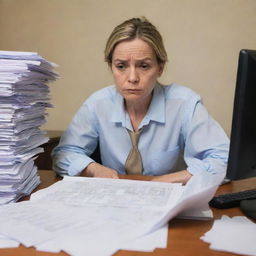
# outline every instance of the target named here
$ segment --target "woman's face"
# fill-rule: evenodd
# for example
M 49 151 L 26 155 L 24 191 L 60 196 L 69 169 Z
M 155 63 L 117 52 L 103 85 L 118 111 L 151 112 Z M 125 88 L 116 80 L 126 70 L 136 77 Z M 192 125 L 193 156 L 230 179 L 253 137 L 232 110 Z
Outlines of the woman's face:
M 163 65 L 159 65 L 157 61 L 156 56 L 154 51 L 150 45 L 144 41 L 140 39 L 135 39 L 131 41 L 124 41 L 120 43 L 115 47 L 112 58 L 112 70 L 117 89 L 121 94 L 124 98 L 126 102 L 133 103 L 140 103 L 149 102 L 151 98 L 151 94 L 154 87 L 156 83 L 157 79 L 162 73 L 163 69 Z

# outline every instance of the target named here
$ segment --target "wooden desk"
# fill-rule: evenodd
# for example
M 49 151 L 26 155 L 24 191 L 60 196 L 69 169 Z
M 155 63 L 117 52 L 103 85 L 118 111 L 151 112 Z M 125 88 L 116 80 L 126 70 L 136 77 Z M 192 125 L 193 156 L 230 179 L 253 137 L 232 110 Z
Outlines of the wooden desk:
M 213 220 L 204 221 L 192 220 L 184 220 L 174 219 L 169 222 L 168 245 L 166 249 L 156 249 L 153 253 L 126 251 L 120 250 L 113 256 L 187 256 L 227 256 L 238 256 L 236 254 L 221 252 L 210 250 L 208 244 L 200 240 L 200 237 L 212 227 Z M 0 255 L 7 256 L 52 256 L 56 255 L 61 256 L 66 256 L 67 254 L 63 252 L 57 254 L 41 252 L 36 251 L 34 248 L 27 248 L 21 245 L 19 248 L 9 249 L 0 249 Z M 255 188 L 256 186 L 256 177 L 251 179 L 246 179 L 239 181 L 235 181 L 231 183 L 223 185 L 218 189 L 217 194 L 232 192 Z M 43 171 L 38 171 L 42 182 L 36 190 L 47 187 L 60 179 L 55 174 L 53 171 L 45 170 Z M 243 216 L 243 214 L 239 208 L 232 208 L 224 210 L 217 209 L 213 209 L 214 219 L 219 219 L 224 214 L 230 216 Z M 120 178 L 129 178 L 129 176 L 123 176 Z M 139 179 L 142 177 L 132 177 L 135 179 Z M 142 179 L 150 179 L 144 177 Z M 25 200 L 30 198 L 28 196 Z M 92 254 L 87 256 L 93 256 Z

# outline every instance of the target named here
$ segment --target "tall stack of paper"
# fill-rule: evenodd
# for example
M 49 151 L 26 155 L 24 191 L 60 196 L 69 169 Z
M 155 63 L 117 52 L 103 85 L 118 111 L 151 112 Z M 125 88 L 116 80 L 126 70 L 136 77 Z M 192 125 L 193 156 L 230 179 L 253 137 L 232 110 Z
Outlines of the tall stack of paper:
M 36 53 L 26 52 L 18 52 L 0 51 L 0 146 L 0 204 L 16 201 L 22 196 L 28 194 L 39 184 L 40 180 L 37 174 L 37 169 L 34 163 L 35 156 L 44 150 L 38 147 L 49 140 L 41 130 L 40 132 L 40 126 L 46 122 L 46 107 L 51 107 L 49 93 L 49 88 L 47 82 L 55 80 L 59 76 L 53 70 L 55 65 L 47 61 Z

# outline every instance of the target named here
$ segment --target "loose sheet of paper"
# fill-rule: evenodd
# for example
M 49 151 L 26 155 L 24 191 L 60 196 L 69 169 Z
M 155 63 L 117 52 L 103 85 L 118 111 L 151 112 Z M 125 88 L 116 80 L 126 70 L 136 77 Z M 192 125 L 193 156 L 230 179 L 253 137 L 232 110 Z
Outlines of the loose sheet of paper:
M 251 221 L 246 217 L 242 216 L 238 216 L 231 218 L 225 215 L 220 219 L 215 221 L 210 231 L 207 232 L 201 239 L 206 242 L 210 244 L 210 248 L 214 250 L 222 251 L 226 251 L 238 254 L 256 256 L 256 224 Z
M 118 207 L 126 207 L 131 208 L 138 207 L 159 209 L 168 207 L 176 202 L 179 198 L 184 188 L 180 184 L 176 184 L 133 180 L 117 179 L 118 180 L 110 179 L 96 178 L 74 177 L 69 177 L 65 176 L 63 180 L 46 189 L 38 191 L 31 196 L 31 201 L 45 200 L 50 201 L 59 201 L 71 205 L 77 205 L 81 206 L 86 205 L 96 205 Z
M 19 246 L 20 244 L 19 242 L 13 239 L 11 239 L 3 235 L 0 235 L 0 248 L 15 248 Z

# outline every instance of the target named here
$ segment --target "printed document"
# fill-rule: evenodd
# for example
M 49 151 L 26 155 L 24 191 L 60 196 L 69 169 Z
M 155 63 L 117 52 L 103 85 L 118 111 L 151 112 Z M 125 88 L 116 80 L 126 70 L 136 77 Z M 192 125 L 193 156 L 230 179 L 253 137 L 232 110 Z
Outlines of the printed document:
M 109 256 L 121 249 L 151 251 L 158 247 L 165 247 L 167 239 L 167 228 L 168 222 L 179 214 L 200 209 L 207 210 L 205 206 L 214 194 L 223 177 L 203 173 L 199 175 L 194 175 L 186 185 L 167 183 L 121 179 L 111 179 L 76 177 L 67 177 L 47 188 L 32 194 L 30 201 L 0 206 L 0 234 L 5 237 L 19 242 L 27 247 L 32 246 L 41 251 L 58 252 L 62 250 L 73 256 L 95 255 L 100 256 Z

